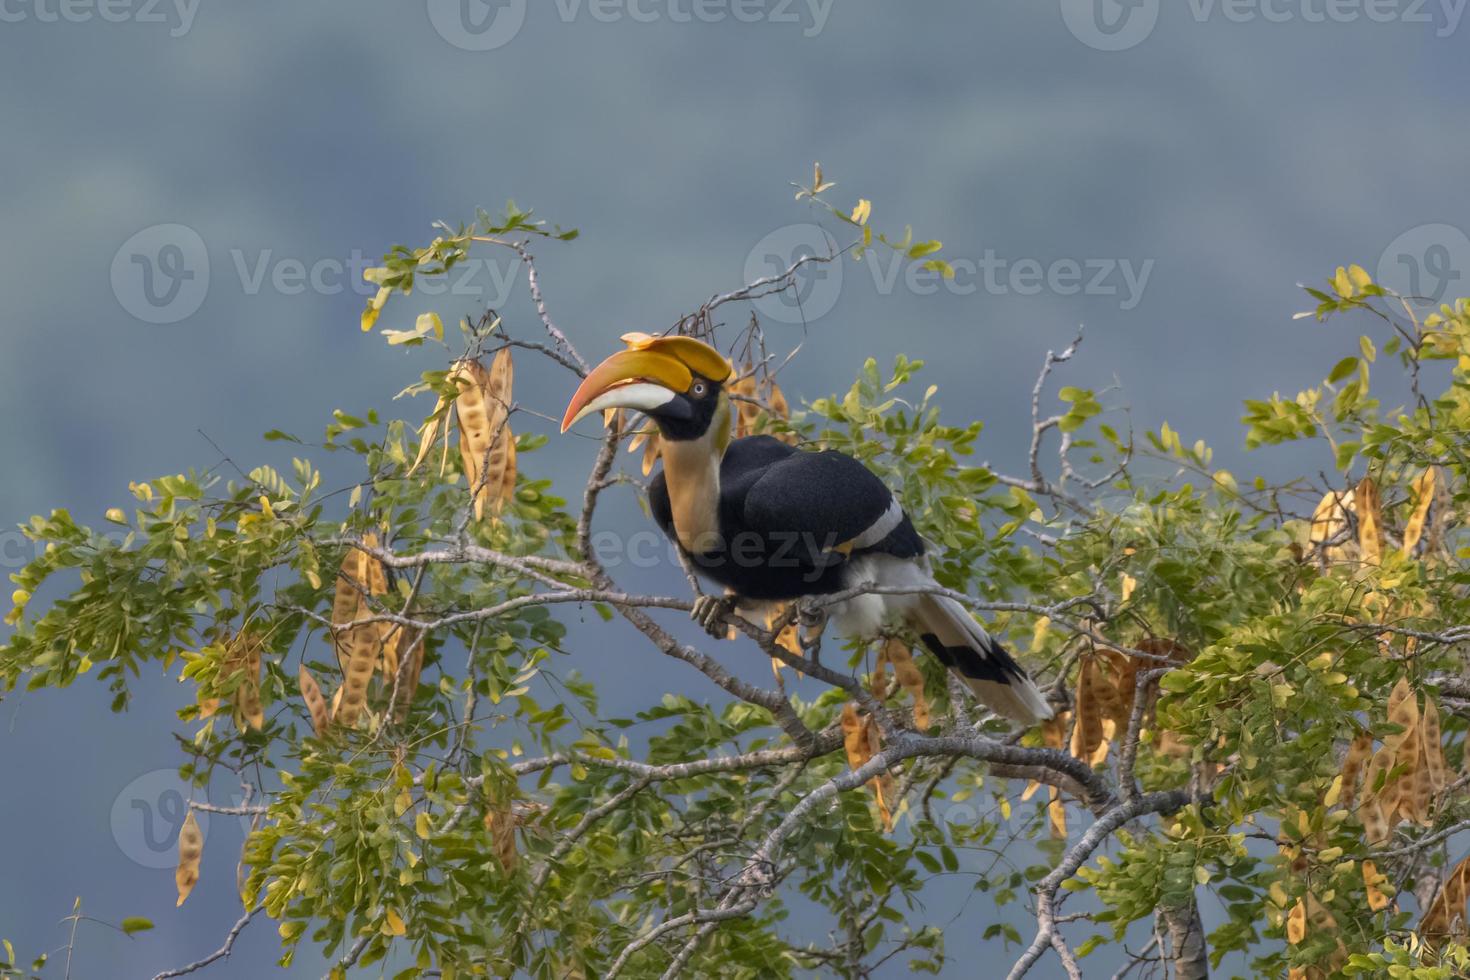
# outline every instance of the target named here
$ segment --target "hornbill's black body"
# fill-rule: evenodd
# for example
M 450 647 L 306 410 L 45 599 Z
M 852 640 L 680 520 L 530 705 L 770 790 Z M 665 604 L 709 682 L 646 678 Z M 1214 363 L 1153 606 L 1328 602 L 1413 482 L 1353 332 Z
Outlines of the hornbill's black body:
M 798 450 L 765 435 L 731 440 L 731 405 L 723 386 L 733 371 L 718 351 L 690 338 L 629 337 L 631 349 L 609 358 L 587 377 L 568 409 L 562 428 L 597 410 L 618 407 L 642 410 L 658 424 L 662 438 L 664 468 L 648 488 L 653 516 L 699 573 L 721 585 L 740 604 L 795 600 L 877 586 L 883 591 L 852 595 L 831 606 L 839 633 L 870 640 L 891 620 L 900 620 L 983 701 L 1008 717 L 1027 722 L 1049 717 L 1052 710 L 1018 664 L 956 600 L 942 594 L 928 571 L 923 540 L 891 490 L 858 460 L 840 453 Z
M 883 482 L 857 460 L 837 452 L 801 452 L 767 435 L 732 440 L 721 461 L 719 507 L 720 539 L 712 550 L 685 553 L 697 570 L 738 596 L 755 600 L 792 600 L 811 595 L 828 595 L 851 587 L 847 575 L 852 559 L 880 553 L 900 559 L 918 559 L 924 555 L 924 544 L 906 515 L 900 513 L 891 530 L 870 543 L 842 552 L 838 547 L 858 539 L 890 513 L 892 496 Z M 678 541 L 665 472 L 658 473 L 648 490 L 653 517 L 666 534 Z

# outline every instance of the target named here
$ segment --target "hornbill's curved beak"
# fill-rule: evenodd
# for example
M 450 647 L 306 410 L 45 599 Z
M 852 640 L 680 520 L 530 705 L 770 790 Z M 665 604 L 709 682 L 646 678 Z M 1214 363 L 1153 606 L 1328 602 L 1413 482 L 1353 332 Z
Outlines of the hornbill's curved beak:
M 685 337 L 656 338 L 641 334 L 630 334 L 623 337 L 631 348 L 612 355 L 589 373 L 573 396 L 562 421 L 561 429 L 564 433 L 579 420 L 595 412 L 616 408 L 627 408 L 650 414 L 659 414 L 685 419 L 692 417 L 693 407 L 686 394 L 692 386 L 696 373 L 722 383 L 733 372 L 730 363 L 712 347 L 694 339 Z

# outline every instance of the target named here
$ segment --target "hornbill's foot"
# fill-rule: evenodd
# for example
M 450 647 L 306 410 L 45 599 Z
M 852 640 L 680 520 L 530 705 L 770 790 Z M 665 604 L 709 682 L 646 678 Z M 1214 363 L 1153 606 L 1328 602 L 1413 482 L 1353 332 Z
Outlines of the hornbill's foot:
M 798 641 L 806 658 L 816 664 L 820 664 L 821 642 L 829 614 L 825 608 L 806 601 L 797 601 L 797 631 Z
M 735 600 L 732 596 L 718 597 L 700 594 L 695 600 L 690 617 L 715 639 L 724 639 L 728 634 L 727 617 L 734 612 Z

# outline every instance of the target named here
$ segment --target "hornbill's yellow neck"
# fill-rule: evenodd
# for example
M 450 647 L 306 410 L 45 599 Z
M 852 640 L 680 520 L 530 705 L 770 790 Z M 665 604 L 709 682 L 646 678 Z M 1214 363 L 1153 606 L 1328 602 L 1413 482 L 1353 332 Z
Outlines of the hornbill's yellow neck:
M 692 553 L 712 551 L 719 546 L 720 463 L 730 440 L 732 419 L 728 396 L 722 390 L 711 423 L 704 433 L 693 439 L 663 439 L 661 445 L 665 475 L 678 539 L 681 546 Z
M 654 337 L 643 334 L 625 334 L 628 349 L 612 355 L 587 374 L 568 407 L 562 423 L 563 432 L 584 416 L 608 409 L 630 409 L 644 413 L 659 425 L 666 480 L 679 544 L 691 552 L 702 553 L 719 547 L 720 463 L 731 438 L 732 418 L 729 397 L 723 386 L 733 374 L 733 366 L 718 350 L 699 340 L 684 336 Z

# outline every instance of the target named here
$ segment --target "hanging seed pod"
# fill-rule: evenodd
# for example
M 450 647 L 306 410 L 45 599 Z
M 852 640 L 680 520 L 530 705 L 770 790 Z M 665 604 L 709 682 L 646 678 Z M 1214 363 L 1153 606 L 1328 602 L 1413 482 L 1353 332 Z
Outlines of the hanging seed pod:
M 181 906 L 189 896 L 199 879 L 203 845 L 203 835 L 191 807 L 178 834 L 178 862 L 176 870 L 176 883 L 178 894 L 176 906 Z
M 1413 508 L 1406 523 L 1403 538 L 1403 553 L 1405 557 L 1411 556 L 1422 537 L 1431 505 L 1435 495 L 1435 470 L 1431 466 L 1413 483 Z
M 1072 741 L 1072 753 L 1076 758 L 1090 761 L 1101 749 L 1104 738 L 1103 721 L 1096 689 L 1097 673 L 1094 657 L 1084 656 L 1079 669 L 1075 709 L 1075 722 Z
M 1331 491 L 1324 496 L 1314 512 L 1309 539 L 1313 546 L 1321 549 L 1323 561 L 1329 565 L 1341 560 L 1345 556 L 1342 547 L 1336 543 L 1348 526 L 1348 511 L 1353 505 L 1353 491 L 1348 491 L 1346 495 Z
M 404 475 L 410 477 L 418 470 L 436 443 L 445 427 L 449 402 L 442 396 L 438 399 L 431 417 L 419 428 L 420 442 L 417 454 L 414 461 Z
M 502 513 L 505 507 L 514 503 L 518 473 L 518 463 L 516 442 L 508 426 L 505 433 L 506 454 L 502 471 L 502 479 L 495 507 L 496 514 Z
M 1383 524 L 1380 495 L 1376 482 L 1370 477 L 1365 477 L 1356 488 L 1354 499 L 1354 511 L 1358 519 L 1359 546 L 1362 562 L 1375 566 L 1381 562 Z
M 343 646 L 346 651 L 347 660 L 341 700 L 334 715 L 334 720 L 348 729 L 354 728 L 367 704 L 368 687 L 379 661 L 381 643 L 380 636 L 374 624 L 367 624 L 345 631 L 346 638 Z M 360 618 L 369 615 L 364 605 L 360 612 Z
M 385 568 L 380 560 L 364 551 L 360 560 L 360 565 L 363 571 L 363 578 L 370 595 L 379 596 L 388 593 L 388 582 Z M 363 535 L 363 542 L 368 548 L 377 549 L 381 546 L 376 533 L 369 532 Z
M 301 693 L 312 721 L 314 731 L 318 738 L 324 738 L 329 730 L 330 720 L 327 704 L 319 685 L 303 663 L 299 666 L 298 679 Z
M 1390 902 L 1388 895 L 1383 891 L 1383 887 L 1388 885 L 1389 881 L 1387 876 L 1377 871 L 1375 863 L 1365 859 L 1361 864 L 1361 870 L 1365 885 L 1366 895 L 1370 909 L 1376 912 L 1386 907 Z
M 890 638 L 884 648 L 887 661 L 893 665 L 895 676 L 901 688 L 910 695 L 913 701 L 913 714 L 915 727 L 921 731 L 929 728 L 931 721 L 929 706 L 922 673 L 915 662 L 911 651 L 908 646 L 896 638 Z
M 406 718 L 419 686 L 425 653 L 426 636 L 407 629 L 399 631 L 397 639 L 397 658 L 400 664 L 402 676 L 398 689 L 398 696 L 394 711 L 394 722 L 401 724 Z
M 234 697 L 235 719 L 242 733 L 246 728 L 258 731 L 265 725 L 265 711 L 260 704 L 260 640 L 249 633 L 241 632 L 229 645 L 229 651 L 225 658 L 226 672 L 232 677 L 239 677 Z
M 1357 798 L 1357 792 L 1363 766 L 1372 755 L 1372 736 L 1365 732 L 1354 738 L 1345 757 L 1341 775 L 1341 791 L 1339 799 L 1343 808 L 1350 811 L 1354 808 Z
M 484 818 L 484 825 L 491 835 L 493 855 L 504 871 L 509 874 L 514 872 L 518 863 L 518 855 L 515 839 L 518 820 L 512 807 L 501 809 L 488 809 Z
M 346 673 L 351 637 L 340 628 L 356 620 L 362 605 L 362 592 L 368 585 L 367 554 L 354 548 L 346 553 L 336 582 L 331 617 L 333 642 L 341 670 Z
M 513 389 L 513 364 L 509 348 L 504 348 L 496 355 L 488 372 L 475 360 L 460 361 L 451 375 L 459 389 L 456 410 L 461 436 L 461 455 L 477 520 L 482 520 L 486 509 L 492 505 L 501 493 L 507 459 L 511 450 L 507 446 L 513 439 L 506 425 Z
M 1445 790 L 1447 783 L 1447 764 L 1444 757 L 1439 712 L 1434 700 L 1426 695 L 1420 721 L 1425 753 L 1425 763 L 1430 775 L 1432 793 L 1438 795 Z

